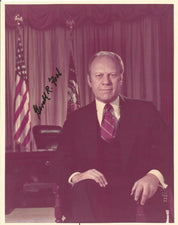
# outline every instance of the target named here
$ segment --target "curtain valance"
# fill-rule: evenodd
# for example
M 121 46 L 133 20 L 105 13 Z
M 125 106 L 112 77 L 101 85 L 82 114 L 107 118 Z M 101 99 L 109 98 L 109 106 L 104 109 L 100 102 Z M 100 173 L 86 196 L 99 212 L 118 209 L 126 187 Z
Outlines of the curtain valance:
M 20 14 L 24 20 L 24 24 L 29 25 L 33 28 L 40 30 L 47 29 L 53 26 L 59 26 L 66 27 L 66 21 L 72 19 L 75 21 L 75 26 L 79 26 L 87 23 L 100 24 L 104 24 L 109 23 L 115 20 L 128 21 L 134 20 L 151 15 L 157 17 L 170 15 L 168 14 L 172 12 L 172 5 L 168 4 L 106 4 L 99 5 L 87 4 L 83 5 L 79 4 L 51 4 L 49 5 L 6 5 L 6 26 L 13 28 L 17 25 L 14 20 L 15 14 Z

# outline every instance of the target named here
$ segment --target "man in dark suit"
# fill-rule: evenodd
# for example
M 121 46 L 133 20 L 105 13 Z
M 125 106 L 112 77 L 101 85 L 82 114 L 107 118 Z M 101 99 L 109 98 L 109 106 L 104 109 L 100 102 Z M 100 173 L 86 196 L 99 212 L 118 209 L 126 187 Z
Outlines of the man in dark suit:
M 136 222 L 136 210 L 138 205 L 142 206 L 145 213 L 147 222 L 165 222 L 165 215 L 160 192 L 159 187 L 166 188 L 168 181 L 170 169 L 170 136 L 167 127 L 152 103 L 144 101 L 130 99 L 120 95 L 120 91 L 123 81 L 124 66 L 120 56 L 114 53 L 102 51 L 94 55 L 89 64 L 88 83 L 94 93 L 95 101 L 88 105 L 72 113 L 65 123 L 63 128 L 62 141 L 60 152 L 60 164 L 59 175 L 62 186 L 63 194 L 68 197 L 68 202 L 70 209 L 70 214 L 68 222 Z

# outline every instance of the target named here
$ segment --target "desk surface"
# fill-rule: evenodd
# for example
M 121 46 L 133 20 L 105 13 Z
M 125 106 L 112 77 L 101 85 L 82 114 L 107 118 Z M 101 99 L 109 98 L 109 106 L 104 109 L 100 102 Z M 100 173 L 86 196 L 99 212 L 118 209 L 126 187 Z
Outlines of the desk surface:
M 52 207 L 45 207 L 43 208 L 16 208 L 9 214 L 5 216 L 5 222 L 8 223 L 55 223 L 54 208 Z

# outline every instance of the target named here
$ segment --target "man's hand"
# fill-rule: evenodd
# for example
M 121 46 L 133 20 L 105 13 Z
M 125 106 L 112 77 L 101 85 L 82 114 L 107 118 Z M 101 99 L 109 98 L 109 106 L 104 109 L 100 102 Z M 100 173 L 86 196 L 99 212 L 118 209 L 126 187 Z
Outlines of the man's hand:
M 140 204 L 143 205 L 145 204 L 147 200 L 151 198 L 156 192 L 158 188 L 159 182 L 158 178 L 154 175 L 150 173 L 149 173 L 142 178 L 135 182 L 132 188 L 131 195 L 135 196 L 134 197 L 135 202 L 136 201 L 140 200 Z
M 93 180 L 101 186 L 99 187 L 104 187 L 108 184 L 106 179 L 102 173 L 95 169 L 92 169 L 88 170 L 79 174 L 77 174 L 73 177 L 72 178 L 72 183 L 74 183 L 74 184 L 80 181 L 88 179 L 92 179 Z

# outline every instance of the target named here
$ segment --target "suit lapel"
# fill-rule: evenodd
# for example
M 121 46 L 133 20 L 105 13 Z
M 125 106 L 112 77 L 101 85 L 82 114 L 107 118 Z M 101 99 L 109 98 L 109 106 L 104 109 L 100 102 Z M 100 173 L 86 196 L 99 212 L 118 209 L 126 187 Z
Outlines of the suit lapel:
M 98 122 L 96 110 L 96 103 L 94 102 L 92 102 L 88 107 L 87 113 L 84 121 L 82 125 L 82 137 L 85 142 L 85 144 L 88 148 L 90 152 L 96 154 L 97 150 L 98 130 L 99 123 Z
M 127 167 L 130 155 L 130 152 L 132 148 L 134 139 L 135 137 L 134 121 L 131 115 L 132 115 L 131 109 L 128 104 L 127 99 L 123 98 L 125 97 L 120 96 L 120 122 L 118 133 L 119 131 L 120 141 L 120 146 L 121 158 L 121 162 L 123 170 L 125 170 Z

